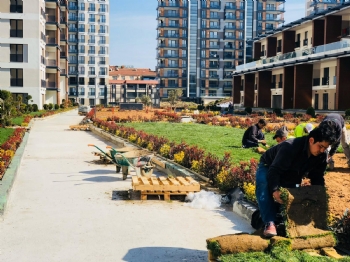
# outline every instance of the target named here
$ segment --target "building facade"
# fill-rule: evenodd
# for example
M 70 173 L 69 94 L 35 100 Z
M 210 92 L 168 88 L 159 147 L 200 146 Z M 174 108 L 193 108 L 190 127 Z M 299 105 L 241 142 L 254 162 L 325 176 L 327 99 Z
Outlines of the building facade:
M 158 86 L 159 82 L 156 78 L 156 72 L 146 68 L 127 68 L 123 66 L 120 67 L 116 66 L 110 66 L 109 73 L 109 81 L 110 87 L 108 96 L 109 98 L 108 104 L 117 105 L 120 103 L 133 103 L 143 96 L 149 96 L 151 100 L 153 106 L 158 107 L 160 102 L 159 95 L 159 91 Z
M 52 103 L 55 104 L 60 104 L 62 99 L 67 99 L 67 77 L 66 73 L 67 65 L 67 60 L 61 59 L 61 50 L 66 44 L 65 40 L 67 36 L 66 24 L 67 10 L 67 0 L 50 0 L 29 1 L 17 0 L 0 0 L 0 76 L 1 80 L 0 85 L 0 89 L 10 91 L 14 96 L 16 100 L 18 96 L 22 96 L 22 101 L 28 103 L 27 99 L 29 94 L 32 98 L 30 103 L 37 104 L 39 109 L 42 109 L 44 104 Z
M 108 78 L 109 52 L 109 0 L 68 0 L 69 15 L 68 18 L 68 46 L 67 50 L 68 56 L 69 94 L 69 98 L 83 105 L 87 105 L 106 104 L 107 98 L 107 90 L 109 85 Z
M 158 24 L 157 29 L 157 72 L 160 82 L 160 98 L 167 98 L 169 90 L 181 88 L 185 98 L 194 98 L 209 97 L 215 99 L 232 96 L 232 71 L 236 66 L 252 59 L 252 42 L 248 40 L 259 34 L 273 29 L 283 22 L 284 0 L 252 1 L 234 0 L 182 1 L 163 0 L 158 2 L 157 15 Z
M 339 5 L 339 4 L 344 2 L 344 0 L 306 0 L 305 7 L 305 16 L 307 16 L 312 15 L 316 13 L 321 12 L 328 9 L 329 8 Z
M 250 107 L 293 109 L 305 109 L 311 106 L 318 110 L 344 110 L 350 107 L 350 101 L 348 97 L 350 77 L 350 4 L 344 4 L 318 14 L 309 16 L 290 23 L 277 30 L 255 40 L 253 56 L 256 61 L 237 66 L 233 77 L 233 97 L 234 103 Z

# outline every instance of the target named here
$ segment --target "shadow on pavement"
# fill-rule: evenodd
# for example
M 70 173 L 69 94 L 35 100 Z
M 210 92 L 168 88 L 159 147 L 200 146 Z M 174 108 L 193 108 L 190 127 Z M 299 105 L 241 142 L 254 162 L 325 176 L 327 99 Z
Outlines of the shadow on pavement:
M 123 257 L 123 261 L 132 262 L 151 262 L 158 261 L 167 262 L 182 261 L 191 262 L 208 261 L 208 252 L 200 250 L 190 249 L 171 247 L 139 247 L 141 248 L 130 249 L 127 254 Z M 205 240 L 203 240 L 203 245 L 205 245 Z
M 81 171 L 79 173 L 91 175 L 95 175 L 110 174 L 115 174 L 117 173 L 113 170 L 95 169 L 97 170 L 93 170 Z
M 113 182 L 120 181 L 123 179 L 120 177 L 104 176 L 95 176 L 97 177 L 86 178 L 82 179 L 82 181 L 97 182 Z
M 249 222 L 243 218 L 238 215 L 235 214 L 232 210 L 232 205 L 224 205 L 222 204 L 221 208 L 224 208 L 221 210 L 213 210 L 217 213 L 229 220 L 233 225 L 232 224 L 232 229 L 235 230 L 242 231 L 248 233 L 248 234 L 254 231 L 256 231 L 251 227 L 250 222 Z

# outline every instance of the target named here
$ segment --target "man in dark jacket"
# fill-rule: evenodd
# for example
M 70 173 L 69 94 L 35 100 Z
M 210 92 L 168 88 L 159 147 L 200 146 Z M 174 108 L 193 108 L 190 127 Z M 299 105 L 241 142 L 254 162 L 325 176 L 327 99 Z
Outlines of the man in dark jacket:
M 340 135 L 341 136 L 337 137 L 337 141 L 331 146 L 329 153 L 329 163 L 330 169 L 334 169 L 334 162 L 332 158 L 332 157 L 336 152 L 338 148 L 340 143 L 341 143 L 344 153 L 347 159 L 347 163 L 349 168 L 350 166 L 350 152 L 349 143 L 347 135 L 347 131 L 345 126 L 343 117 L 340 115 L 335 113 L 331 113 L 326 116 L 323 121 L 333 121 L 336 125 L 336 127 Z
M 301 184 L 302 177 L 308 177 L 312 185 L 324 185 L 324 174 L 327 164 L 327 154 L 326 149 L 331 145 L 336 142 L 338 132 L 334 123 L 330 121 L 325 121 L 320 124 L 318 128 L 312 130 L 308 136 L 289 139 L 267 150 L 261 157 L 256 176 L 256 196 L 262 219 L 265 224 L 264 236 L 269 237 L 277 235 L 276 227 L 274 223 L 276 216 L 276 206 L 274 201 L 281 203 L 279 187 L 294 188 Z
M 263 133 L 262 132 L 262 128 L 266 126 L 267 123 L 266 122 L 264 119 L 260 119 L 258 123 L 249 127 L 245 132 L 242 139 L 242 147 L 245 148 L 258 147 L 259 145 L 257 144 L 262 143 L 264 146 L 266 143 L 265 138 Z

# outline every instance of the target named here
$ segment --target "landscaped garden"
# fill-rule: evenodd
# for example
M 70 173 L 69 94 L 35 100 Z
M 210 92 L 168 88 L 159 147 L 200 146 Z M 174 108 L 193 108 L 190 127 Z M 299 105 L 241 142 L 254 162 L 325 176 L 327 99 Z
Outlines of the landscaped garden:
M 98 113 L 94 124 L 108 132 L 129 140 L 131 142 L 155 152 L 167 158 L 208 178 L 211 183 L 223 191 L 236 187 L 240 187 L 248 200 L 255 202 L 255 173 L 260 155 L 252 149 L 241 149 L 241 140 L 245 129 L 252 124 L 256 123 L 261 118 L 265 118 L 269 123 L 264 130 L 270 147 L 277 143 L 272 140 L 275 131 L 284 125 L 292 132 L 297 124 L 304 122 L 311 122 L 316 126 L 321 122 L 324 116 L 320 115 L 314 117 L 304 114 L 297 116 L 290 114 L 279 116 L 266 113 L 254 114 L 242 117 L 238 116 L 229 116 L 221 117 L 215 112 L 192 114 L 188 112 L 175 113 L 168 110 L 150 110 L 149 112 L 131 111 L 116 112 L 109 114 L 101 109 Z M 350 227 L 350 212 L 346 213 L 346 208 L 350 208 L 350 193 L 348 189 L 350 185 L 350 177 L 343 154 L 335 154 L 336 166 L 335 170 L 326 174 L 326 180 L 327 192 L 330 198 L 329 203 L 329 219 L 328 224 L 338 235 L 344 245 L 349 245 Z M 180 123 L 182 115 L 189 115 L 197 121 L 197 123 Z M 104 119 L 98 119 L 102 110 Z M 87 117 L 92 117 L 91 112 Z
M 1 180 L 15 153 L 21 142 L 25 132 L 26 131 L 24 127 L 27 127 L 32 118 L 39 118 L 46 117 L 51 115 L 69 110 L 74 106 L 70 101 L 66 101 L 63 99 L 61 105 L 45 104 L 44 106 L 44 110 L 38 110 L 37 104 L 23 103 L 21 96 L 14 100 L 12 94 L 5 90 L 0 90 L 0 155 L 0 180 Z M 31 100 L 31 95 L 25 98 L 30 102 Z

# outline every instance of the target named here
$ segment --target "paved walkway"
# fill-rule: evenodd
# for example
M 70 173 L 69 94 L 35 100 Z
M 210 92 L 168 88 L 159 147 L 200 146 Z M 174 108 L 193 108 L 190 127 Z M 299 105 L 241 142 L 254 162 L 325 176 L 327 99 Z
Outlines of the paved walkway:
M 133 261 L 137 262 L 172 261 L 207 261 L 205 238 L 242 231 L 251 232 L 250 224 L 228 211 L 222 210 L 212 211 L 185 207 L 182 202 L 175 201 L 167 202 L 156 200 L 143 201 L 137 200 L 112 200 L 112 191 L 131 188 L 131 180 L 122 181 L 121 174 L 116 174 L 114 166 L 97 165 L 90 162 L 97 158 L 91 154 L 92 148 L 87 147 L 88 142 L 104 147 L 108 143 L 95 136 L 90 132 L 66 130 L 69 125 L 78 123 L 82 119 L 75 110 L 41 121 L 36 121 L 31 129 L 29 138 L 15 182 L 11 192 L 5 213 L 0 219 L 0 261 L 9 262 L 23 262 L 30 261 L 37 262 L 66 261 L 83 262 L 95 261 Z

